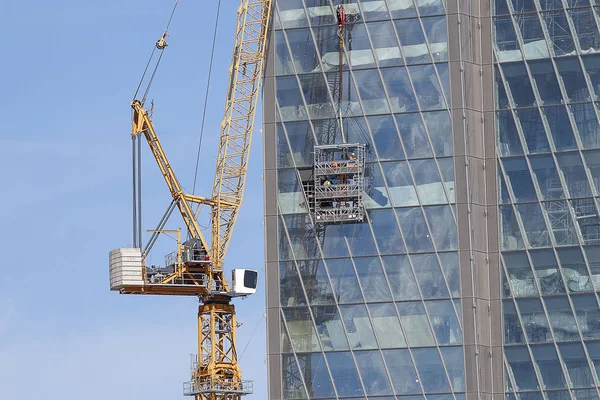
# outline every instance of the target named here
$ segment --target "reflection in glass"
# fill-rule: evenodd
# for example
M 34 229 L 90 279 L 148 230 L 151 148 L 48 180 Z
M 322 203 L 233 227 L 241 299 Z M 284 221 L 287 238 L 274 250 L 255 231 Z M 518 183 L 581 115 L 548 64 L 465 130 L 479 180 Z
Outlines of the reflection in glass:
M 579 340 L 579 335 L 576 323 L 568 300 L 566 296 L 561 296 L 559 297 L 549 297 L 544 299 L 550 323 L 552 327 L 555 338 L 558 341 L 562 341 Z
M 388 371 L 390 375 L 393 387 L 394 393 L 398 395 L 420 393 L 421 391 L 418 378 L 415 370 L 408 350 L 384 350 L 383 354 Z
M 554 201 L 550 202 L 542 203 L 550 223 L 550 227 L 556 243 L 559 246 L 573 245 L 578 244 L 578 235 L 574 227 L 567 202 L 565 201 Z
M 409 66 L 409 73 L 412 79 L 420 109 L 423 111 L 428 110 L 437 110 L 446 108 L 445 102 L 438 78 L 433 65 L 424 65 L 420 66 Z
M 358 284 L 352 263 L 350 259 L 327 260 L 327 266 L 331 280 L 332 287 L 338 303 L 351 303 L 362 302 L 363 300 Z
M 329 375 L 327 369 L 323 355 L 320 353 L 308 354 L 298 355 L 298 360 L 303 373 L 306 384 L 306 387 L 309 394 L 309 399 L 313 398 L 326 397 L 334 395 L 333 386 Z
M 372 319 L 373 325 L 379 344 L 380 348 L 397 348 L 406 347 L 406 343 L 399 321 L 394 304 L 390 303 L 384 303 L 382 304 L 369 304 L 368 307 Z
M 393 120 L 391 116 L 379 116 L 377 117 L 369 117 L 368 121 L 373 137 L 378 155 L 380 161 L 396 160 L 405 158 L 402 150 L 398 133 Z
M 522 155 L 523 151 L 518 131 L 513 118 L 513 115 L 511 111 L 501 111 L 496 113 L 498 128 L 498 152 L 501 156 Z
M 452 131 L 450 115 L 447 111 L 441 111 L 437 112 L 430 112 L 422 114 L 425 122 L 433 148 L 434 152 L 437 157 L 447 156 L 451 156 L 453 153 Z
M 457 231 L 456 226 L 450 206 L 435 206 L 433 207 L 425 207 L 424 209 L 432 234 L 434 243 L 438 251 L 453 250 L 457 250 Z
M 411 302 L 409 303 L 397 303 L 397 307 L 400 315 L 401 321 L 409 346 L 414 347 L 434 346 L 435 342 L 427 318 L 422 302 Z
M 438 204 L 448 204 L 443 185 L 434 159 L 428 159 L 426 160 L 416 160 L 409 162 L 412 170 L 420 200 L 421 205 Z
M 409 208 L 407 209 L 395 209 L 399 221 L 401 221 L 401 229 L 405 238 L 407 248 L 409 252 L 422 252 L 433 251 L 433 247 L 428 229 L 425 222 L 422 212 L 420 208 Z
M 543 295 L 552 294 L 560 294 L 566 292 L 563 280 L 557 264 L 553 250 L 547 249 L 543 250 L 531 250 L 530 255 L 539 286 Z
M 396 114 L 396 119 L 404 147 L 406 151 L 407 158 L 421 158 L 432 157 L 433 155 L 420 114 Z
M 458 392 L 463 392 L 465 389 L 465 378 L 463 350 L 461 347 L 445 347 L 440 349 L 442 354 L 443 359 L 453 391 Z
M 455 202 L 454 177 L 454 162 L 453 158 L 440 158 L 437 159 L 440 170 L 442 177 L 448 200 L 451 204 Z
M 442 274 L 440 268 L 437 258 L 435 254 L 415 254 L 410 257 L 413 263 L 416 276 L 423 298 L 446 298 L 450 296 Z
M 545 24 L 553 46 L 554 53 L 558 56 L 572 54 L 575 50 L 575 46 L 571 35 L 570 30 L 564 10 L 560 9 L 560 10 L 553 11 L 542 14 L 542 18 Z M 544 56 L 548 57 L 549 55 Z
M 538 345 L 531 347 L 534 359 L 539 370 L 542 380 L 544 389 L 558 389 L 565 388 L 565 382 L 560 362 L 556 351 L 554 345 Z
M 362 396 L 363 392 L 355 365 L 354 361 L 350 353 L 342 352 L 337 352 L 333 353 L 326 353 L 326 356 L 338 396 L 345 397 L 358 396 Z
M 516 252 L 502 252 L 503 262 L 506 269 L 510 286 L 510 291 L 514 297 L 519 297 L 538 296 L 538 290 L 536 286 L 535 279 L 525 252 L 523 251 Z M 554 273 L 558 275 L 558 269 L 556 266 Z
M 280 262 L 279 265 L 280 291 L 280 304 L 283 306 L 287 306 L 306 305 L 306 300 L 294 261 L 289 262 Z
M 448 253 L 438 253 L 442 269 L 452 297 L 460 297 L 460 280 L 458 268 L 458 253 L 454 252 Z
M 370 302 L 391 301 L 391 295 L 390 295 L 386 279 L 383 273 L 382 267 L 378 257 L 368 258 L 353 258 L 363 292 L 366 301 Z
M 521 204 L 517 205 L 517 209 L 520 215 L 530 247 L 548 247 L 550 244 L 550 240 L 547 227 L 543 217 L 539 203 L 529 203 L 525 204 Z
M 312 309 L 318 335 L 321 342 L 321 345 L 324 351 L 337 350 L 348 350 L 348 344 L 345 338 L 344 330 L 342 324 L 336 305 L 330 305 L 328 306 L 314 306 Z
M 302 352 L 321 351 L 320 347 L 310 314 L 308 307 L 300 307 L 290 308 L 284 307 L 283 310 L 288 329 L 289 337 L 292 343 L 293 348 L 295 352 Z
M 581 159 L 578 153 L 564 153 L 560 154 L 557 154 L 557 159 L 567 185 L 567 188 L 571 197 L 591 197 L 592 195 Z
M 578 148 L 577 146 L 571 124 L 565 106 L 557 106 L 555 107 L 546 107 L 542 109 L 544 115 L 545 115 L 554 143 L 554 145 L 558 151 Z
M 504 339 L 505 343 L 510 344 L 525 343 L 525 339 L 524 334 L 513 300 L 503 300 L 504 332 Z
M 367 312 L 365 305 L 359 304 L 361 305 L 350 305 L 340 306 L 340 310 L 342 315 L 348 338 L 352 349 L 372 349 L 377 348 L 377 345 L 374 334 Z
M 381 354 L 379 351 L 361 351 L 359 352 L 354 352 L 359 372 L 365 386 L 366 395 L 388 395 L 393 394 L 390 384 L 383 362 Z
M 347 241 L 349 249 L 353 256 L 358 256 L 375 255 L 377 252 L 372 234 L 368 223 L 356 223 L 358 224 L 343 225 L 343 233 Z
M 600 312 L 597 301 L 596 296 L 592 294 L 586 294 L 582 295 L 572 295 L 573 306 L 575 310 L 578 325 L 584 339 L 600 339 Z
M 550 59 L 531 61 L 529 64 L 530 70 L 540 96 L 541 104 L 547 105 L 554 104 L 561 104 L 563 100 L 554 69 L 553 65 Z
M 540 389 L 530 357 L 526 346 L 512 346 L 504 348 L 505 356 L 515 380 L 516 386 L 515 390 L 519 391 L 522 390 L 538 390 Z
M 391 287 L 393 296 L 395 301 L 408 300 L 415 300 L 420 299 L 417 285 L 410 266 L 408 256 L 389 256 L 381 258 Z
M 563 360 L 566 366 L 569 376 L 572 388 L 592 387 L 595 385 L 583 347 L 580 343 L 559 343 L 558 346 Z
M 568 102 L 575 102 L 592 101 L 578 58 L 568 58 L 560 58 L 556 60 L 557 69 L 565 88 L 568 98 Z
M 287 400 L 302 399 L 307 399 L 307 395 L 303 380 L 294 355 L 284 355 L 282 357 L 282 382 L 283 398 Z
M 587 267 L 579 247 L 571 247 L 567 248 L 557 248 L 559 259 L 561 263 L 567 286 L 570 292 L 593 291 L 593 286 L 588 273 Z
M 573 23 L 576 33 L 574 36 L 578 39 L 582 53 L 594 52 L 598 52 L 600 47 L 600 36 L 597 24 L 593 22 L 595 20 L 592 9 L 589 7 L 584 8 L 572 9 L 568 11 Z M 575 1 L 574 6 L 578 6 L 589 5 L 589 2 L 584 3 L 581 1 Z
M 443 300 L 439 301 L 429 301 L 425 302 L 430 319 L 438 344 L 439 345 L 449 345 L 462 344 L 462 333 L 455 315 L 454 308 L 450 300 Z
M 540 155 L 536 156 L 533 156 L 529 158 L 533 172 L 539 187 L 542 200 L 555 200 L 564 198 L 564 194 L 562 188 L 557 172 L 558 171 L 553 158 L 552 155 Z
M 531 179 L 526 161 L 524 157 L 516 157 L 514 158 L 508 158 L 502 159 L 503 165 L 514 195 L 516 202 L 522 202 L 535 201 L 536 197 L 535 188 Z
M 578 132 L 582 142 L 583 148 L 587 149 L 600 147 L 600 125 L 597 119 L 594 105 L 591 103 L 587 103 L 583 104 L 573 104 L 569 106 L 572 115 L 573 115 Z
M 552 341 L 551 333 L 549 329 L 549 325 L 540 300 L 538 299 L 517 299 L 516 301 L 524 326 L 524 328 L 530 343 L 543 342 L 547 342 Z
M 399 20 L 395 21 L 396 29 L 402 48 L 406 63 L 409 64 L 415 64 L 430 63 L 431 59 L 420 23 L 418 19 L 410 19 L 406 20 Z
M 446 392 L 450 391 L 448 380 L 442 363 L 440 357 L 436 348 L 429 348 L 425 349 L 413 349 L 413 355 L 425 393 L 433 393 Z
M 512 250 L 523 249 L 524 245 L 522 237 L 514 211 L 512 206 L 500 206 L 500 217 L 501 239 L 501 250 Z
M 394 214 L 392 210 L 374 210 L 369 212 L 369 217 L 379 249 L 379 254 L 400 254 L 405 253 L 404 247 L 398 226 Z
M 343 257 L 348 255 L 348 250 L 339 225 L 332 225 L 330 224 L 325 226 L 325 232 L 323 241 L 322 246 L 324 257 Z
M 399 67 L 397 68 L 387 68 L 381 69 L 381 72 L 393 112 L 405 112 L 416 111 L 418 108 L 409 79 L 407 71 L 405 67 Z
M 534 105 L 535 100 L 529 77 L 528 76 L 523 62 L 515 62 L 517 63 L 503 64 L 502 67 L 505 78 L 508 84 L 515 106 L 520 107 L 524 107 Z

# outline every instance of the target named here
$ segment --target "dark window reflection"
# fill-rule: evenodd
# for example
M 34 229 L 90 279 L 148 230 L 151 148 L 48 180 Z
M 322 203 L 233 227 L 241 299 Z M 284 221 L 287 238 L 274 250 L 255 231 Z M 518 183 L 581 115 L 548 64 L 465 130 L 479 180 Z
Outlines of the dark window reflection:
M 595 385 L 583 347 L 580 343 L 573 343 L 565 344 L 567 343 L 558 345 L 564 362 L 567 368 L 571 383 L 573 388 L 590 387 Z
M 523 151 L 517 128 L 511 111 L 501 111 L 497 112 L 498 136 L 498 152 L 501 156 L 522 155 Z
M 563 100 L 554 69 L 553 65 L 550 59 L 545 60 L 531 61 L 529 64 L 532 76 L 535 82 L 542 104 L 561 104 Z
M 556 351 L 554 345 L 539 345 L 531 347 L 534 359 L 540 372 L 542 380 L 546 389 L 556 389 L 565 388 L 565 382 L 560 362 Z
M 539 384 L 526 346 L 514 346 L 504 348 L 505 355 L 513 376 L 515 380 L 516 386 L 515 390 L 519 391 L 522 390 L 539 390 Z
M 553 46 L 554 52 L 557 56 L 572 54 L 575 52 L 575 47 L 566 16 L 563 9 L 554 11 L 542 13 L 542 18 L 546 26 Z
M 524 62 L 520 62 L 516 63 L 504 64 L 502 66 L 505 78 L 508 83 L 511 94 L 514 102 L 517 107 L 524 107 L 534 105 L 535 100 L 529 77 L 528 77 Z

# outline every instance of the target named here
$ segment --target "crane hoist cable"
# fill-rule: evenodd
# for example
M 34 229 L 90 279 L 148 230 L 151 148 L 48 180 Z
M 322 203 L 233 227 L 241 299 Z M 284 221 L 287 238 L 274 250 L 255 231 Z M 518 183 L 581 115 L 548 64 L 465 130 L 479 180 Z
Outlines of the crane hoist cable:
M 162 50 L 169 45 L 166 42 L 166 38 L 168 35 L 168 31 L 180 0 L 175 0 L 173 8 L 163 34 L 154 46 L 143 73 L 135 93 L 132 100 L 137 100 L 140 89 L 141 89 L 155 54 L 156 50 L 161 50 L 160 55 L 154 66 L 153 70 L 145 89 L 144 94 L 141 101 L 141 104 L 144 105 L 146 101 L 148 94 L 161 61 L 164 53 Z

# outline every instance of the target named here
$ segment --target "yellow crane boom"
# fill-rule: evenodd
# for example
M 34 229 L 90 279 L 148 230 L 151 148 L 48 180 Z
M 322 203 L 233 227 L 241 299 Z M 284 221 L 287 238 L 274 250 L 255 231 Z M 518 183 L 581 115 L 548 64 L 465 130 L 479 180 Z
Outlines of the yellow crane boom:
M 236 14 L 238 19 L 223 121 L 222 121 L 216 170 L 211 199 L 184 193 L 163 149 L 149 112 L 144 107 L 143 100 L 135 99 L 132 103 L 133 113 L 132 136 L 134 140 L 144 137 L 167 185 L 176 206 L 189 233 L 189 240 L 182 244 L 178 242 L 176 256 L 166 257 L 165 268 L 148 267 L 145 262 L 147 253 L 140 248 L 112 250 L 110 258 L 111 288 L 125 294 L 197 295 L 201 303 L 198 310 L 198 355 L 191 381 L 184 384 L 184 393 L 198 400 L 236 400 L 252 391 L 251 382 L 243 381 L 237 359 L 235 343 L 237 323 L 235 309 L 231 302 L 234 296 L 250 294 L 253 290 L 236 292 L 236 288 L 229 285 L 223 273 L 223 262 L 242 201 L 253 129 L 265 55 L 265 48 L 273 0 L 242 0 Z M 192 209 L 192 204 L 208 205 L 211 210 L 211 245 L 210 249 Z M 161 229 L 174 208 L 170 208 L 154 232 L 172 231 Z M 161 52 L 167 47 L 165 32 L 155 47 Z M 256 271 L 241 271 L 252 278 Z M 135 189 L 135 164 L 134 160 L 134 193 Z

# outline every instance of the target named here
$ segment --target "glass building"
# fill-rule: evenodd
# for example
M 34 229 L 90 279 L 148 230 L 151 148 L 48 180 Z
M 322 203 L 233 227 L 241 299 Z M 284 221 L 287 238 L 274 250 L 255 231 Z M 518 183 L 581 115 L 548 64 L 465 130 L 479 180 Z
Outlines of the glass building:
M 600 309 L 596 291 L 600 289 L 600 112 L 600 0 L 275 0 L 263 92 L 263 115 L 269 400 L 329 399 L 429 400 L 496 399 L 600 399 Z

